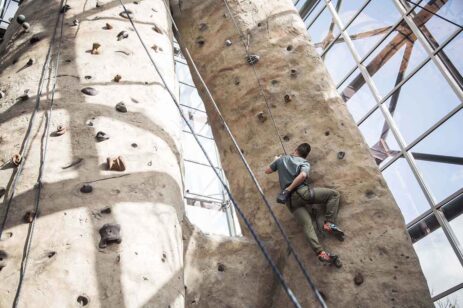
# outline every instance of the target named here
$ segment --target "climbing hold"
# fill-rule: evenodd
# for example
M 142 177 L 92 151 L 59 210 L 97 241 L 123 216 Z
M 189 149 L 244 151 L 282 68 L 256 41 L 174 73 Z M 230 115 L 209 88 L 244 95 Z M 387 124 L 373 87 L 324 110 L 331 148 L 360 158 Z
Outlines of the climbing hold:
M 356 274 L 354 278 L 354 283 L 357 285 L 361 285 L 364 281 L 363 275 L 360 272 L 356 273 Z
M 24 92 L 24 94 L 18 97 L 17 100 L 19 102 L 24 102 L 28 100 L 29 98 L 29 94 L 28 96 L 29 89 L 26 89 Z
M 374 191 L 372 190 L 368 190 L 365 192 L 365 196 L 370 199 L 374 197 L 376 195 Z
M 21 154 L 17 153 L 19 154 L 14 154 L 11 159 L 12 163 L 16 166 L 20 166 L 18 165 L 20 164 L 22 159 Z
M 175 56 L 179 56 L 181 52 L 181 49 L 179 47 L 175 46 L 174 45 L 173 51 Z
M 205 23 L 200 23 L 199 26 L 199 31 L 203 32 L 207 30 L 208 29 L 208 25 Z
M 127 108 L 125 104 L 122 102 L 118 102 L 120 103 L 117 103 L 115 107 L 117 111 L 122 112 L 120 113 L 125 113 L 127 112 Z
M 90 52 L 91 54 L 95 55 L 100 53 L 100 49 L 101 45 L 98 43 L 93 43 L 92 48 Z
M 110 214 L 111 212 L 111 208 L 109 207 L 105 207 L 107 208 L 102 208 L 104 209 L 100 210 L 100 213 L 105 214 Z
M 239 77 L 235 77 L 234 79 L 234 83 L 235 85 L 239 85 L 240 84 L 240 80 Z
M 93 187 L 89 184 L 85 184 L 80 188 L 80 192 L 85 193 L 91 193 L 93 191 Z
M 56 254 L 56 252 L 54 251 L 50 251 L 47 253 L 47 257 L 50 258 L 54 257 Z
M 31 57 L 26 64 L 27 67 L 32 66 L 34 63 L 34 61 Z
M 290 138 L 288 135 L 284 135 L 286 136 L 283 136 L 283 140 L 287 142 L 291 139 Z
M 90 300 L 89 299 L 86 295 L 79 295 L 77 298 L 77 302 L 78 302 L 80 306 L 87 306 Z
M 201 36 L 200 36 L 196 38 L 196 45 L 199 47 L 203 47 L 205 44 L 205 39 Z
M 104 28 L 106 30 L 111 30 L 113 28 L 111 24 L 107 23 L 106 24 Z
M 278 80 L 273 80 L 272 79 L 271 84 L 275 86 L 276 85 L 279 83 Z
M 26 21 L 26 17 L 23 15 L 21 14 L 17 16 L 16 21 L 19 22 L 17 23 L 21 25 Z
M 133 12 L 130 10 L 126 10 L 122 12 L 119 15 L 124 18 L 129 19 L 129 18 L 133 18 Z
M 31 223 L 33 221 L 35 214 L 35 212 L 29 211 L 27 211 L 23 217 L 23 222 L 26 223 Z
M 96 3 L 96 8 L 98 8 L 103 7 L 103 6 L 98 0 Z
M 118 224 L 105 224 L 99 231 L 101 238 L 100 242 L 99 243 L 99 248 L 105 248 L 110 244 L 116 243 L 119 244 L 123 241 L 122 240 L 120 234 L 120 225 Z
M 151 47 L 155 52 L 162 52 L 163 50 L 162 48 L 155 44 Z
M 329 136 L 330 134 L 330 132 L 329 131 L 325 131 L 325 136 Z
M 225 265 L 221 263 L 218 263 L 218 271 L 220 272 L 224 272 L 225 270 Z
M 284 96 L 284 102 L 287 103 L 291 102 L 292 100 L 291 95 L 287 94 Z
M 0 272 L 6 265 L 6 258 L 7 260 L 8 255 L 5 251 L 1 250 L 0 251 Z
M 107 170 L 116 171 L 124 171 L 126 170 L 125 163 L 122 157 L 120 156 L 119 156 L 115 158 L 108 157 L 107 160 Z
M 232 45 L 232 41 L 228 39 L 225 41 L 225 45 L 227 46 L 231 46 Z
M 28 30 L 30 29 L 30 24 L 28 22 L 24 22 L 22 25 L 23 29 L 27 31 Z
M 292 45 L 288 45 L 286 49 L 288 51 L 292 51 L 293 47 Z
M 83 77 L 88 80 L 92 78 L 90 75 L 86 75 L 86 76 Z
M 62 135 L 66 132 L 66 128 L 64 126 L 60 125 L 58 125 L 56 130 L 55 133 L 56 136 L 60 136 Z
M 2 91 L 0 91 L 0 99 L 4 98 L 5 97 L 5 93 Z
M 110 137 L 104 132 L 101 131 L 97 132 L 97 133 L 95 137 L 99 143 L 100 142 L 101 142 L 109 139 Z
M 337 153 L 337 158 L 340 160 L 342 160 L 345 156 L 346 153 L 342 151 L 341 151 Z
M 290 71 L 290 75 L 292 78 L 296 78 L 298 74 L 297 70 L 295 69 L 291 69 Z
M 260 112 L 256 114 L 257 117 L 259 121 L 263 123 L 264 122 L 267 120 L 267 116 L 263 113 L 265 112 Z
M 162 28 L 159 28 L 155 23 L 152 29 L 156 32 L 160 34 L 162 34 L 163 33 L 161 29 Z
M 246 56 L 246 61 L 247 61 L 249 65 L 254 65 L 260 60 L 260 56 L 253 54 L 249 55 Z
M 137 143 L 133 143 L 130 145 L 134 148 L 137 148 L 138 147 Z
M 129 34 L 128 35 L 127 31 L 121 31 L 117 36 L 117 40 L 119 41 L 123 39 L 128 38 Z
M 61 12 L 60 10 L 61 13 L 65 13 L 71 9 L 70 5 L 66 4 L 61 8 Z
M 36 43 L 40 41 L 43 37 L 37 34 L 33 36 L 32 36 L 29 41 L 31 45 Z
M 86 87 L 82 89 L 81 92 L 87 95 L 92 96 L 96 96 L 98 93 L 99 92 L 95 89 L 91 87 Z
M 80 21 L 78 19 L 74 19 L 73 22 L 73 26 L 79 26 Z
M 6 192 L 6 188 L 1 186 L 0 187 L 0 198 L 3 197 L 3 196 Z
M 113 79 L 113 81 L 118 82 L 120 81 L 122 77 L 120 76 L 122 75 L 117 74 Z

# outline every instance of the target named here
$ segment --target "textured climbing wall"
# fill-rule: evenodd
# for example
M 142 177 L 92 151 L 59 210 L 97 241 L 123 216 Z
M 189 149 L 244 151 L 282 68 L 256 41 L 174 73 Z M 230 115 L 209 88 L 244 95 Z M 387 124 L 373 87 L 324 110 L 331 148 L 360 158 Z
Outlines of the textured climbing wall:
M 64 14 L 63 44 L 55 98 L 55 106 L 50 122 L 50 137 L 45 165 L 39 215 L 35 225 L 30 252 L 18 307 L 72 307 L 82 305 L 92 307 L 184 307 L 183 252 L 181 225 L 183 214 L 181 159 L 179 148 L 180 122 L 178 113 L 155 73 L 127 19 L 120 15 L 122 9 L 118 1 L 69 0 L 70 9 Z M 0 185 L 11 192 L 10 177 L 17 169 L 9 162 L 12 155 L 19 152 L 35 102 L 39 78 L 60 6 L 57 0 L 25 0 L 17 13 L 24 14 L 31 27 L 26 33 L 16 21 L 9 27 L 0 49 L 0 89 L 3 93 L 0 102 Z M 53 79 L 45 81 L 40 107 L 32 133 L 32 143 L 0 243 L 0 307 L 11 307 L 18 286 L 20 266 L 29 227 L 27 214 L 34 210 L 34 186 L 38 173 L 41 142 L 46 117 L 44 113 L 53 83 Z M 125 4 L 132 12 L 136 25 L 149 47 L 158 46 L 157 51 L 150 49 L 171 88 L 175 87 L 171 26 L 162 0 L 144 0 Z M 106 247 L 100 247 L 100 229 L 106 224 L 119 224 L 121 243 L 112 242 Z M 107 171 L 106 157 L 123 156 L 126 171 Z M 80 192 L 86 182 L 94 189 L 89 193 Z M 101 131 L 111 138 L 96 140 L 96 134 Z M 125 103 L 126 112 L 116 111 L 116 104 Z M 101 45 L 96 55 L 91 52 L 93 42 Z M 5 215 L 5 197 L 1 197 L 1 215 Z M 56 131 L 59 124 L 65 128 L 65 133 L 57 136 Z M 40 39 L 32 44 L 30 40 L 33 36 Z M 85 94 L 81 90 L 87 87 L 93 87 Z M 21 97 L 25 90 L 29 90 L 28 97 Z M 117 75 L 122 77 L 117 83 L 113 78 Z M 24 66 L 32 58 L 32 65 Z
M 431 303 L 425 280 L 405 227 L 403 218 L 376 166 L 349 113 L 339 97 L 322 61 L 316 52 L 306 32 L 303 22 L 289 0 L 229 0 L 231 8 L 244 37 L 240 38 L 222 0 L 187 0 L 172 3 L 184 45 L 189 49 L 228 123 L 241 146 L 242 151 L 264 187 L 266 194 L 273 200 L 279 189 L 276 175 L 265 176 L 263 171 L 275 156 L 283 153 L 263 99 L 259 94 L 259 89 L 252 67 L 245 62 L 245 51 L 241 39 L 245 40 L 250 52 L 260 56 L 260 60 L 255 66 L 278 127 L 282 133 L 286 149 L 290 151 L 303 141 L 313 145 L 309 160 L 312 164 L 311 178 L 316 185 L 334 188 L 342 193 L 339 222 L 347 234 L 346 241 L 341 243 L 331 238 L 322 238 L 322 243 L 327 249 L 340 255 L 344 265 L 341 269 L 321 265 L 304 240 L 301 230 L 285 208 L 275 203 L 273 207 L 326 299 L 328 304 L 335 307 L 429 307 Z M 313 294 L 305 282 L 292 257 L 284 253 L 286 249 L 267 212 L 202 88 L 201 91 L 218 144 L 224 168 L 235 196 L 244 207 L 247 215 L 270 246 L 282 248 L 273 255 L 279 257 L 278 264 L 305 308 L 315 306 Z M 286 307 L 289 301 L 276 282 L 273 291 L 268 294 L 274 307 Z M 220 291 L 221 280 L 216 280 L 213 288 Z M 212 285 L 203 285 L 202 292 L 210 292 Z M 222 296 L 233 296 L 226 293 L 226 286 L 222 285 Z M 261 302 L 257 307 L 268 307 L 268 302 Z M 346 153 L 342 160 L 337 157 L 341 151 Z M 262 272 L 267 275 L 268 267 L 262 265 Z M 237 263 L 242 257 L 237 253 Z

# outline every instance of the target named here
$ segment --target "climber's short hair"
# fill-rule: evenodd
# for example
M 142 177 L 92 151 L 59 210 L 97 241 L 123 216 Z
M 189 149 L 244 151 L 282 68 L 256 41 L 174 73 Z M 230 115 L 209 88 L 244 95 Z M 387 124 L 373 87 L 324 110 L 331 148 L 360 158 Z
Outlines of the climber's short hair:
M 306 143 L 302 143 L 295 149 L 302 158 L 307 158 L 307 157 L 311 150 L 311 148 L 310 144 Z

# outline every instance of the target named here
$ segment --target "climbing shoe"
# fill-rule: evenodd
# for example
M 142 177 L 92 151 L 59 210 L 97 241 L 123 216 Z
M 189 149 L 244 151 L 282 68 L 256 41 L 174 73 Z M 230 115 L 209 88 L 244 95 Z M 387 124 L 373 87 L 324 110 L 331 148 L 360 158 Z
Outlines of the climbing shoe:
M 331 254 L 325 251 L 321 251 L 318 255 L 319 260 L 324 263 L 332 264 L 336 266 L 338 268 L 342 267 L 342 264 L 338 256 L 333 254 Z
M 323 224 L 323 230 L 328 233 L 331 234 L 333 234 L 338 240 L 343 241 L 344 241 L 344 233 L 336 224 L 328 222 L 325 222 L 324 226 Z
M 285 204 L 289 201 L 290 196 L 290 192 L 286 190 L 284 190 L 280 192 L 277 197 L 276 200 L 278 203 Z

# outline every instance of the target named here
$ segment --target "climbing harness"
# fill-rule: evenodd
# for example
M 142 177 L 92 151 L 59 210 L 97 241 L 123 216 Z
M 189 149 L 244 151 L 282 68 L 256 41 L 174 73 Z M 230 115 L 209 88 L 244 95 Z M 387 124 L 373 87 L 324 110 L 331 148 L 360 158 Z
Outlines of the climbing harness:
M 240 149 L 240 148 L 234 136 L 224 118 L 219 108 L 208 87 L 204 81 L 188 49 L 184 46 L 185 53 L 192 66 L 208 97 L 224 128 L 232 141 L 233 144 L 237 151 L 240 158 L 256 187 L 263 201 L 270 213 L 284 239 L 288 246 L 289 251 L 293 254 L 297 263 L 310 287 L 316 295 L 317 299 L 322 307 L 327 307 L 327 306 L 319 291 L 315 286 L 315 285 L 294 249 L 286 233 L 271 207 L 265 195 L 261 186 Z M 171 13 L 170 18 L 176 32 L 178 41 L 182 41 L 179 30 Z M 231 195 L 228 189 L 221 179 L 217 172 L 216 173 L 219 179 L 229 195 Z M 228 7 L 228 3 L 224 0 L 230 15 L 234 21 L 234 19 Z M 198 139 L 195 138 L 203 151 L 207 158 L 207 154 L 203 149 Z M 170 12 L 168 5 L 164 1 L 167 11 Z M 192 131 L 193 135 L 196 134 Z M 232 202 L 236 206 L 236 205 Z
M 213 171 L 224 188 L 228 195 L 232 203 L 258 245 L 278 279 L 284 290 L 295 307 L 301 307 L 301 306 L 294 294 L 287 284 L 287 283 L 282 274 L 271 257 L 267 249 L 257 234 L 250 222 L 246 217 L 238 204 L 235 200 L 230 190 L 216 169 L 212 167 Z M 212 161 L 197 136 L 182 109 L 175 95 L 168 86 L 161 72 L 152 57 L 146 45 L 140 35 L 130 15 L 126 14 L 132 26 L 150 61 L 160 78 L 164 86 L 168 92 L 179 111 L 180 115 L 188 127 L 209 164 L 213 166 Z M 127 10 L 122 0 L 119 1 L 125 13 Z M 219 114 L 227 130 L 229 131 L 229 129 L 220 113 Z M 167 12 L 170 12 L 169 6 L 164 2 Z M 233 139 L 236 147 L 236 141 Z M 170 16 L 173 21 L 172 14 Z M 210 93 L 208 89 L 205 90 Z M 246 161 L 246 165 L 249 167 Z

